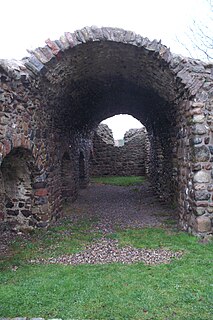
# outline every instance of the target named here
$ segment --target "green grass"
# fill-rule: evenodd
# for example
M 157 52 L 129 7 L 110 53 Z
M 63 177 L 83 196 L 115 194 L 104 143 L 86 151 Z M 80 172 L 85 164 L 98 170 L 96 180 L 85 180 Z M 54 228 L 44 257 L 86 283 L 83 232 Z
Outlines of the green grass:
M 134 186 L 140 184 L 141 184 L 145 181 L 145 177 L 141 176 L 117 176 L 107 176 L 105 177 L 95 177 L 90 181 L 97 183 L 114 185 L 119 186 Z
M 150 266 L 139 263 L 131 265 L 118 264 L 98 265 L 65 266 L 57 265 L 40 265 L 30 264 L 26 261 L 32 258 L 57 256 L 66 253 L 79 252 L 86 244 L 102 235 L 85 232 L 92 223 L 91 221 L 85 221 L 72 227 L 67 219 L 59 226 L 50 228 L 48 232 L 42 231 L 36 231 L 30 239 L 17 242 L 13 249 L 13 257 L 3 259 L 1 264 L 0 285 L 0 317 L 11 317 L 20 316 L 71 319 L 143 319 L 164 320 L 168 319 L 191 320 L 209 320 L 213 318 L 212 308 L 213 294 L 213 243 L 201 244 L 198 239 L 185 233 L 172 231 L 168 229 L 162 229 L 148 228 L 144 229 L 119 231 L 108 236 L 118 239 L 121 246 L 130 245 L 140 248 L 156 248 L 160 247 L 184 251 L 184 256 L 179 260 L 175 260 L 170 264 L 164 265 Z M 18 266 L 17 271 L 12 271 L 13 266 Z

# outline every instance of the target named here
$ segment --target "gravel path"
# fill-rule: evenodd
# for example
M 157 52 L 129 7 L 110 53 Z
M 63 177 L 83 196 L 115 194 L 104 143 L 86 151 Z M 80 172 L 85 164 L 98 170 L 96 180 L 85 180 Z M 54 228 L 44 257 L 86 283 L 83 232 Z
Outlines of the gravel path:
M 97 184 L 92 184 L 86 189 L 81 190 L 78 198 L 74 203 L 67 205 L 63 219 L 59 220 L 54 224 L 59 225 L 64 223 L 64 218 L 68 221 L 68 225 L 73 225 L 74 223 L 90 219 L 92 221 L 91 228 L 85 232 L 94 232 L 98 231 L 102 233 L 102 238 L 93 242 L 81 252 L 77 254 L 68 256 L 64 255 L 53 259 L 32 261 L 30 262 L 70 264 L 72 265 L 81 264 L 99 264 L 116 262 L 131 263 L 141 261 L 148 264 L 168 263 L 174 257 L 179 257 L 182 255 L 179 251 L 175 253 L 168 250 L 156 249 L 158 250 L 139 249 L 128 247 L 119 248 L 117 240 L 110 239 L 105 236 L 113 232 L 118 228 L 124 229 L 129 228 L 142 228 L 150 226 L 157 227 L 164 225 L 167 219 L 177 217 L 177 213 L 170 208 L 159 204 L 158 199 L 154 196 L 148 183 L 147 182 L 140 186 L 125 187 Z M 30 240 L 30 235 L 21 233 L 17 234 L 8 230 L 0 234 L 0 257 L 11 254 L 9 247 L 12 242 L 16 241 L 18 236 Z M 69 227 L 62 232 L 69 236 L 70 232 Z
M 91 264 L 98 264 L 121 263 L 130 264 L 143 261 L 146 264 L 150 264 L 154 265 L 164 263 L 170 263 L 172 258 L 179 258 L 182 256 L 182 252 L 172 252 L 171 250 L 161 249 L 138 249 L 131 246 L 119 247 L 118 244 L 118 240 L 111 239 L 107 238 L 101 238 L 85 248 L 82 252 L 70 255 L 63 255 L 56 258 L 43 259 L 31 260 L 31 263 L 58 264 L 68 265 Z
M 146 264 L 151 264 L 170 263 L 172 258 L 180 258 L 183 252 L 173 252 L 170 250 L 160 249 L 139 249 L 128 246 L 120 248 L 117 240 L 106 238 L 107 234 L 114 232 L 116 228 L 126 229 L 127 228 L 142 228 L 151 226 L 155 227 L 164 225 L 167 219 L 177 217 L 177 212 L 164 205 L 160 205 L 158 200 L 153 194 L 152 190 L 147 182 L 142 185 L 134 187 L 123 187 L 108 185 L 96 184 L 92 184 L 86 189 L 81 190 L 77 201 L 67 206 L 66 215 L 68 222 L 71 218 L 72 223 L 89 219 L 93 222 L 91 228 L 86 232 L 93 232 L 98 231 L 103 233 L 103 238 L 96 240 L 82 251 L 76 254 L 68 255 L 63 255 L 45 260 L 46 259 L 31 260 L 31 263 L 58 264 L 70 265 L 89 264 L 104 264 L 116 262 L 130 264 L 142 261 Z
M 168 218 L 177 219 L 178 213 L 167 206 L 160 204 L 156 196 L 154 196 L 151 187 L 147 181 L 143 185 L 139 186 L 124 187 L 98 184 L 92 184 L 86 189 L 81 190 L 77 201 L 70 205 L 68 212 L 72 212 L 73 219 L 80 219 L 84 218 L 95 219 L 99 220 L 92 231 L 100 230 L 104 233 L 109 233 L 114 231 L 115 227 L 118 227 L 123 229 L 128 228 L 143 228 L 149 226 L 153 227 L 162 226 Z

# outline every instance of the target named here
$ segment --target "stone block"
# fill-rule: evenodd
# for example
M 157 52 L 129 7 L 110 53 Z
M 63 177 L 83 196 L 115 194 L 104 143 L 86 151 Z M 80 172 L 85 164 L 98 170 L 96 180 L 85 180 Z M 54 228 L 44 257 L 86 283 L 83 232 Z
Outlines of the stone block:
M 63 46 L 63 48 L 64 50 L 69 48 L 69 43 L 65 35 L 62 35 L 60 38 L 60 42 Z
M 197 216 L 201 216 L 205 214 L 206 212 L 206 208 L 201 207 L 197 207 L 194 211 L 194 214 Z
M 47 45 L 52 51 L 54 55 L 56 55 L 60 52 L 60 48 L 59 47 L 55 42 L 50 40 L 51 39 L 47 39 L 45 42 Z
M 41 61 L 37 59 L 38 58 L 34 55 L 32 55 L 26 59 L 25 62 L 26 67 L 27 67 L 33 72 L 36 74 L 40 72 L 44 67 L 43 63 L 41 63 Z
M 195 101 L 191 103 L 191 106 L 194 108 L 201 108 L 205 107 L 205 103 L 197 101 Z
M 201 191 L 195 191 L 195 200 L 200 200 L 198 201 L 205 200 L 209 200 L 211 195 L 210 194 L 208 191 L 203 190 Z
M 197 232 L 210 232 L 211 230 L 211 221 L 209 217 L 205 216 L 200 216 L 196 218 L 196 226 Z
M 74 35 L 69 32 L 65 32 L 65 36 L 68 41 L 71 48 L 75 46 L 75 44 L 76 46 L 75 41 L 73 36 Z
M 194 174 L 193 181 L 197 183 L 206 183 L 210 182 L 210 174 L 207 172 L 203 170 L 201 170 L 199 171 Z
M 202 114 L 198 114 L 200 115 L 194 115 L 193 118 L 193 122 L 196 123 L 203 123 L 205 119 L 204 115 Z
M 205 126 L 206 125 L 200 124 L 195 124 L 192 129 L 193 133 L 197 135 L 201 135 L 206 134 L 207 130 Z
M 194 155 L 197 162 L 204 162 L 209 160 L 210 154 L 208 147 L 204 145 L 200 146 L 195 146 L 194 149 Z
M 48 51 L 43 49 L 45 48 L 37 48 L 33 53 L 39 61 L 43 64 L 44 64 L 50 61 L 53 56 L 54 56 L 50 49 L 48 50 L 52 53 L 52 57 L 51 55 L 47 55 L 46 51 Z M 44 53 L 45 50 L 45 55 Z

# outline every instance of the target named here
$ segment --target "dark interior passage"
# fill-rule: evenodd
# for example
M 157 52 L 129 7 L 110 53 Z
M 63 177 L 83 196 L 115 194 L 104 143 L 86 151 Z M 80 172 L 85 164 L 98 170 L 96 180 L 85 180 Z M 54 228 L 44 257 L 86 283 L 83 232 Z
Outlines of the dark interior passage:
M 70 52 L 65 54 L 59 64 L 50 66 L 44 77 L 48 80 L 48 90 L 44 89 L 55 127 L 63 133 L 68 130 L 71 135 L 80 137 L 80 143 L 91 140 L 91 134 L 101 121 L 108 117 L 121 113 L 128 113 L 135 117 L 146 126 L 151 149 L 149 162 L 150 170 L 150 178 L 155 189 L 159 191 L 162 198 L 173 201 L 177 200 L 176 190 L 174 186 L 172 171 L 174 161 L 174 139 L 177 129 L 176 116 L 178 99 L 183 93 L 181 84 L 175 83 L 173 75 L 169 69 L 152 51 L 148 52 L 141 48 L 125 44 L 113 42 L 89 42 L 76 47 Z M 79 159 L 79 174 L 80 187 L 84 186 L 83 180 L 84 172 L 82 163 L 84 158 L 84 166 L 88 167 L 88 157 L 82 153 Z M 53 78 L 55 74 L 59 76 Z
M 160 204 L 158 199 L 154 194 L 150 185 L 146 180 L 142 185 L 138 186 L 123 187 L 108 185 L 92 184 L 86 189 L 80 191 L 78 199 L 67 209 L 71 214 L 71 216 L 77 219 L 82 219 L 97 221 L 94 226 L 94 230 L 98 231 L 99 230 L 104 233 L 109 233 L 115 231 L 116 228 L 126 229 L 131 228 L 158 227 L 164 225 L 169 218 L 172 221 L 177 222 L 177 211 L 168 206 Z
M 153 188 L 160 199 L 171 204 L 177 204 L 183 208 L 183 203 L 179 196 L 182 177 L 177 174 L 183 161 L 188 161 L 187 157 L 178 159 L 176 155 L 177 147 L 181 155 L 185 145 L 179 143 L 180 137 L 176 136 L 181 126 L 185 126 L 186 120 L 181 116 L 182 108 L 186 107 L 179 103 L 187 98 L 187 92 L 182 83 L 175 78 L 169 64 L 165 62 L 158 50 L 148 50 L 140 46 L 110 41 L 97 41 L 83 43 L 64 53 L 59 63 L 51 64 L 48 68 L 44 76 L 45 81 L 41 82 L 41 87 L 48 102 L 48 106 L 54 125 L 64 138 L 66 134 L 69 143 L 74 138 L 77 143 L 80 154 L 78 164 L 80 188 L 85 187 L 89 180 L 89 160 L 92 147 L 91 143 L 94 131 L 102 120 L 114 115 L 122 113 L 130 114 L 144 124 L 147 131 L 144 166 L 144 173 L 148 174 Z

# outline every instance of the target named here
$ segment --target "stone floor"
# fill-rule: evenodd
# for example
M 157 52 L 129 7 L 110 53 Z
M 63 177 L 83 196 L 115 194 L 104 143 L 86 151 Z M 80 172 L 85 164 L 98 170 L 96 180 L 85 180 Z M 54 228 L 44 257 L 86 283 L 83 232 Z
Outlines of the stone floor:
M 76 219 L 85 217 L 97 220 L 97 224 L 94 227 L 94 231 L 101 231 L 107 233 L 113 232 L 116 227 L 123 229 L 130 228 L 158 227 L 164 225 L 168 219 L 178 220 L 178 214 L 177 210 L 172 208 L 169 206 L 159 202 L 158 198 L 153 194 L 153 190 L 148 182 L 144 182 L 142 185 L 125 187 L 97 184 L 92 184 L 86 189 L 80 190 L 79 196 L 75 202 L 68 206 L 68 215 L 70 210 L 75 215 L 76 213 Z

